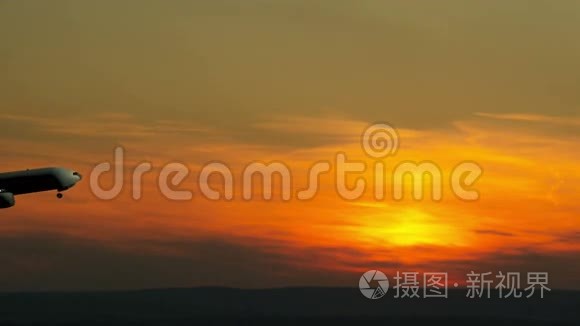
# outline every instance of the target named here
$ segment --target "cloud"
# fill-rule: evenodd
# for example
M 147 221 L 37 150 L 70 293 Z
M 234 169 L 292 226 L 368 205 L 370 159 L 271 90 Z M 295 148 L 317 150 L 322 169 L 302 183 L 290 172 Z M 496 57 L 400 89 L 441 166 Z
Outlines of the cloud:
M 556 242 L 566 243 L 571 245 L 575 245 L 580 247 L 580 231 L 571 231 L 569 232 L 564 232 L 560 234 L 556 234 L 554 237 Z
M 515 235 L 512 233 L 494 230 L 488 229 L 478 229 L 473 231 L 478 234 L 491 235 L 502 236 L 511 237 Z
M 580 119 L 575 117 L 563 117 L 534 114 L 507 113 L 501 114 L 480 112 L 475 113 L 476 117 L 477 116 L 499 120 L 519 121 L 526 122 L 531 122 L 546 123 L 558 125 L 576 126 L 580 126 Z
M 124 113 L 110 113 L 106 112 L 87 117 L 58 117 L 60 118 L 6 114 L 0 114 L 0 121 L 13 123 L 28 124 L 32 124 L 44 133 L 51 134 L 69 136 L 92 137 L 112 137 L 131 138 L 152 137 L 167 134 L 197 134 L 210 132 L 209 128 L 198 126 L 192 126 L 192 122 L 187 122 L 168 120 L 161 120 L 153 122 L 141 121 L 131 115 Z
M 416 250 L 437 252 L 437 248 L 426 246 L 400 250 L 382 249 L 382 258 L 374 259 L 365 258 L 362 251 L 345 247 L 322 247 L 290 248 L 276 241 L 264 241 L 247 243 L 215 238 L 191 239 L 144 239 L 133 241 L 133 246 L 128 246 L 48 233 L 29 233 L 17 235 L 0 235 L 0 246 L 11 249 L 0 251 L 0 257 L 4 267 L 0 271 L 0 291 L 100 290 L 218 286 L 249 288 L 262 288 L 296 286 L 332 286 L 355 287 L 361 272 L 377 268 L 392 276 L 398 271 L 433 272 L 449 272 L 450 279 L 464 281 L 468 272 L 496 272 L 521 271 L 524 284 L 526 272 L 548 272 L 550 276 L 549 288 L 580 289 L 577 277 L 580 268 L 576 252 L 558 252 L 548 253 L 515 247 L 511 252 L 495 251 L 482 255 L 473 254 L 460 258 L 450 255 L 434 261 L 420 261 L 408 264 L 395 258 Z M 333 261 L 340 266 L 330 265 Z
M 128 248 L 85 239 L 52 234 L 31 234 L 5 235 L 0 236 L 0 246 L 12 249 L 0 251 L 0 257 L 5 267 L 0 270 L 0 291 L 92 290 L 162 288 L 208 286 L 221 286 L 251 288 L 263 288 L 287 286 L 316 285 L 320 286 L 329 285 L 350 284 L 341 273 L 330 274 L 325 270 L 295 265 L 288 259 L 268 250 L 268 246 L 248 245 L 210 238 L 194 240 L 140 240 L 144 243 L 171 250 L 143 250 L 143 246 Z M 305 254 L 304 259 L 321 255 L 304 252 L 293 253 L 298 256 Z
M 374 123 L 382 123 L 377 121 L 371 122 L 361 120 L 343 119 L 320 116 L 316 117 L 308 116 L 275 116 L 266 121 L 262 121 L 252 124 L 254 128 L 263 130 L 300 135 L 306 135 L 318 137 L 334 137 L 338 140 L 346 142 L 358 142 L 365 129 Z M 420 130 L 399 128 L 393 125 L 400 137 L 411 138 L 416 138 L 422 136 L 426 136 L 428 132 L 421 132 Z

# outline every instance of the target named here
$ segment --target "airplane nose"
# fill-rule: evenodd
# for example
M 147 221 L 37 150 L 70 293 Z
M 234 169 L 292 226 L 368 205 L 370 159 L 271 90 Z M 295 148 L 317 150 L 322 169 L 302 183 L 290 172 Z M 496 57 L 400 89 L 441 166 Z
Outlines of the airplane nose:
M 73 172 L 73 175 L 77 177 L 79 182 L 81 179 L 82 181 L 82 177 L 83 178 L 81 174 L 77 172 Z

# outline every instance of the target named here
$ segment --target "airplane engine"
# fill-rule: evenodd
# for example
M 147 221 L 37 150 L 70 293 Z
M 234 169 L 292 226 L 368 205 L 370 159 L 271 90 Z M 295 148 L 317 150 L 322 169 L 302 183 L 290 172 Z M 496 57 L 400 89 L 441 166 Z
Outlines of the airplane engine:
M 8 192 L 0 192 L 0 208 L 7 208 L 11 207 L 15 205 L 15 199 L 13 194 Z

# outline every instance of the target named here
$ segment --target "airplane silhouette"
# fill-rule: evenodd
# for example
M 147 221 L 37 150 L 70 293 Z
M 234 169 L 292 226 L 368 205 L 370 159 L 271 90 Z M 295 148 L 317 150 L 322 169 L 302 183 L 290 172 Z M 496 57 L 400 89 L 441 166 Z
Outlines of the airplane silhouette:
M 57 190 L 57 198 L 63 198 L 62 192 L 71 188 L 77 184 L 82 179 L 82 175 L 70 169 L 52 167 L 50 168 L 31 169 L 27 170 L 3 173 L 0 173 L 0 209 L 15 206 L 15 196 L 19 195 L 53 190 Z

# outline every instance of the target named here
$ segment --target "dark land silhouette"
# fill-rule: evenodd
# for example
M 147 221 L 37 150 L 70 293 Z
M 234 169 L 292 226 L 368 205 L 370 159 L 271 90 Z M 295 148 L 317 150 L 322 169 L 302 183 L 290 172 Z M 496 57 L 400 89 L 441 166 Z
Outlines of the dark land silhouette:
M 448 299 L 432 298 L 394 299 L 392 290 L 382 299 L 370 300 L 363 297 L 358 289 L 342 288 L 292 288 L 253 290 L 245 290 L 225 288 L 193 288 L 189 289 L 171 289 L 109 292 L 7 293 L 0 294 L 0 325 L 131 325 L 270 324 L 274 325 L 319 324 L 332 324 L 336 325 L 369 323 L 384 325 L 425 325 L 429 323 L 452 325 L 580 325 L 580 291 L 553 291 L 546 294 L 544 298 L 497 299 L 497 293 L 492 292 L 492 299 L 471 299 L 465 297 L 467 290 L 461 289 L 450 290 Z

